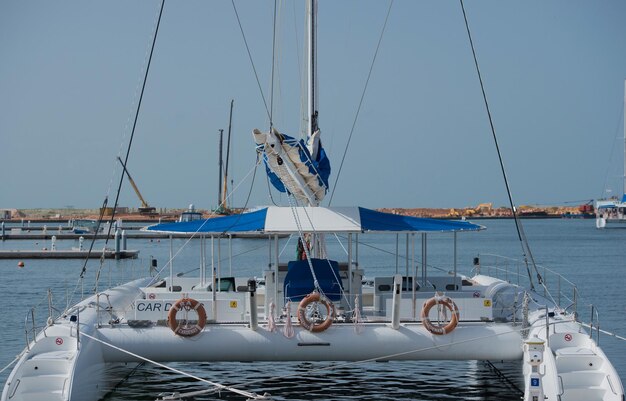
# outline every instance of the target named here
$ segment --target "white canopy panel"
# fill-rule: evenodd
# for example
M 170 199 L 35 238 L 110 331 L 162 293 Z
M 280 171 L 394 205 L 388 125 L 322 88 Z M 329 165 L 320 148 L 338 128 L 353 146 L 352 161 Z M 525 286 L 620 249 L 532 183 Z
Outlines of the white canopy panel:
M 265 229 L 266 232 L 286 232 L 290 233 L 302 231 L 303 232 L 359 232 L 362 230 L 360 217 L 360 212 L 358 207 L 336 207 L 332 208 L 310 207 L 298 207 L 294 208 L 286 207 L 268 207 Z

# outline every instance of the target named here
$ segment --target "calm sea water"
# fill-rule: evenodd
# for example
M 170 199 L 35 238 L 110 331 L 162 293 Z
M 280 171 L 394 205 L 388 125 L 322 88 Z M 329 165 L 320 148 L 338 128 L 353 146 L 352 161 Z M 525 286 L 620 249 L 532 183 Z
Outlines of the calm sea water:
M 522 388 L 520 362 L 492 361 L 504 377 L 495 374 L 493 368 L 482 362 L 442 362 L 420 361 L 354 364 L 330 363 L 174 363 L 170 366 L 222 384 L 241 385 L 243 389 L 261 394 L 270 393 L 276 400 L 396 400 L 520 400 L 518 388 Z M 601 328 L 626 337 L 626 326 L 626 229 L 596 230 L 592 220 L 558 220 L 524 220 L 524 226 L 536 261 L 564 275 L 576 284 L 583 298 L 578 307 L 582 320 L 589 321 L 589 303 L 599 307 Z M 97 259 L 89 261 L 84 286 L 77 281 L 84 261 L 25 260 L 25 267 L 19 270 L 16 260 L 0 260 L 0 302 L 3 312 L 0 328 L 0 369 L 8 364 L 25 346 L 24 319 L 31 307 L 39 303 L 45 307 L 39 313 L 44 316 L 48 289 L 52 289 L 55 304 L 62 307 L 93 291 L 95 272 L 101 269 L 99 289 L 147 274 L 150 255 L 158 259 L 160 267 L 164 265 L 170 252 L 169 241 L 129 240 L 129 248 L 140 250 L 140 259 L 123 261 L 106 261 L 102 267 Z M 158 367 L 144 365 L 135 370 L 123 383 L 107 396 L 106 400 L 155 400 L 159 393 L 207 390 L 205 385 Z M 458 272 L 469 273 L 473 257 L 480 253 L 492 253 L 519 258 L 522 252 L 511 220 L 480 220 L 488 229 L 482 232 L 458 234 Z M 267 240 L 234 240 L 232 244 L 233 266 L 225 260 L 220 267 L 224 275 L 231 269 L 238 275 L 261 276 L 268 259 Z M 395 236 L 359 236 L 368 246 L 360 246 L 359 259 L 367 275 L 394 274 L 396 267 L 395 257 L 388 254 L 396 251 Z M 447 233 L 429 236 L 428 264 L 450 271 L 454 263 L 452 252 L 453 237 Z M 173 246 L 176 257 L 174 266 L 175 272 L 194 271 L 200 264 L 198 241 L 175 240 Z M 600 344 L 626 383 L 626 342 L 602 334 Z M 49 243 L 30 241 L 7 241 L 0 244 L 0 249 L 32 249 L 50 247 Z M 196 400 L 239 399 L 243 397 L 223 393 L 195 396 Z M 346 258 L 341 248 L 329 240 L 329 248 L 340 260 Z M 287 261 L 294 253 L 294 244 L 285 247 L 281 260 Z M 228 241 L 221 241 L 221 255 L 225 259 L 230 251 Z M 59 250 L 78 245 L 70 240 L 57 243 Z M 405 263 L 400 258 L 397 269 L 404 273 Z M 0 380 L 5 383 L 9 370 L 0 373 Z M 118 370 L 120 376 L 129 374 L 128 368 Z M 405 242 L 401 237 L 400 251 L 404 252 Z M 417 248 L 416 259 L 421 259 Z

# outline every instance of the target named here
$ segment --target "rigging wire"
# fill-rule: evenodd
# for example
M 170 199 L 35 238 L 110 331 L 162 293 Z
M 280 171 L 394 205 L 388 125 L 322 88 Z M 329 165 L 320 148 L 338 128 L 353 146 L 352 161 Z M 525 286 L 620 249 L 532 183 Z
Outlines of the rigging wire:
M 617 124 L 616 131 L 611 148 L 609 158 L 605 175 L 605 180 L 604 184 L 603 191 L 600 197 L 605 197 L 608 192 L 609 188 L 608 189 L 609 183 L 609 174 L 616 147 L 614 145 L 620 135 L 621 126 L 626 123 L 623 123 L 623 119 L 625 118 L 623 108 L 622 112 Z M 624 193 L 626 193 L 626 188 L 624 188 Z M 626 166 L 626 161 L 624 161 L 624 162 Z
M 329 206 L 331 205 L 338 182 L 347 153 L 355 128 L 369 83 L 373 69 L 385 31 L 390 13 L 393 5 L 393 0 L 391 0 L 379 38 L 373 58 L 370 67 L 363 91 L 362 92 L 358 107 L 353 122 L 346 146 L 344 150 L 337 176 L 329 201 Z
M 253 60 L 247 40 L 237 11 L 234 0 L 231 1 L 233 8 L 242 36 L 249 58 L 252 67 L 262 99 L 269 119 L 271 120 L 271 114 L 267 104 L 257 71 Z
M 97 236 L 94 235 L 87 253 L 87 257 L 85 258 L 84 262 L 79 278 L 80 278 L 79 282 L 84 278 L 87 268 L 87 263 L 92 252 L 95 242 Z M 96 234 L 100 231 L 100 226 L 103 219 L 104 215 L 108 202 L 108 196 L 106 196 L 101 207 L 99 216 L 95 230 Z
M 188 244 L 193 239 L 194 239 L 207 222 L 217 214 L 213 211 L 209 216 L 184 243 L 177 251 L 161 269 L 157 272 L 155 276 L 148 285 L 153 284 L 159 280 L 161 274 L 173 261 Z M 243 208 L 246 209 L 250 199 L 256 176 L 256 172 L 259 162 L 258 158 L 253 167 L 240 182 L 228 195 L 225 199 L 225 202 L 221 203 L 216 210 L 223 206 L 226 202 L 230 201 L 231 197 L 252 173 L 252 180 L 246 201 Z M 241 214 L 239 214 L 240 217 L 229 227 L 225 229 L 222 235 L 226 233 L 232 226 L 236 225 L 241 217 Z
M 148 77 L 152 59 L 164 8 L 165 0 L 162 0 L 158 18 L 154 34 L 146 69 L 135 115 L 130 137 L 125 156 L 123 165 L 127 166 L 136 129 L 139 114 Z M 125 175 L 123 172 L 120 177 L 120 178 L 112 211 L 105 241 L 105 247 L 108 244 L 115 217 L 116 210 L 118 206 L 119 199 Z M 96 280 L 94 290 L 94 292 L 97 292 L 99 279 L 103 265 L 104 257 L 104 252 L 102 253 L 100 265 L 96 274 Z
M 254 252 L 266 247 L 265 243 L 257 246 L 233 255 L 232 258 L 228 257 L 230 256 L 225 256 L 220 259 L 217 259 L 218 262 L 226 262 L 230 259 L 234 259 L 233 260 L 244 255 Z M 195 268 L 188 270 L 177 274 L 178 277 L 186 276 L 186 275 L 200 270 L 200 268 Z
M 535 290 L 531 272 L 528 263 L 528 256 L 536 273 L 539 284 L 543 284 L 543 280 L 536 266 L 535 261 L 529 246 L 513 200 L 498 141 L 495 130 L 491 113 L 487 99 L 485 90 L 470 30 L 464 5 L 463 0 L 460 0 L 460 3 L 464 19 L 470 45 L 472 52 L 473 58 L 480 84 L 482 95 L 489 121 L 491 131 L 498 157 L 508 197 L 515 223 L 516 229 L 521 246 L 524 259 L 529 279 L 531 290 Z
M 133 125 L 126 155 L 127 162 L 137 122 L 139 112 L 151 61 L 163 11 L 165 0 L 162 0 L 159 11 L 157 20 L 155 26 L 155 30 L 150 50 L 140 95 L 136 111 Z M 97 285 L 104 262 L 105 250 L 109 240 L 121 189 L 123 181 L 124 175 L 122 172 L 113 209 L 109 223 L 102 253 L 100 257 L 100 265 L 96 274 L 96 278 L 94 291 L 97 291 Z M 87 269 L 87 264 L 93 249 L 97 236 L 98 235 L 94 235 L 91 242 L 82 268 L 76 285 L 72 293 L 68 299 L 73 297 L 84 279 Z M 111 179 L 108 190 L 102 205 L 96 227 L 96 234 L 99 232 L 108 203 L 108 195 L 113 179 Z M 121 153 L 121 145 L 120 150 Z
M 319 255 L 326 260 L 329 269 L 333 275 L 336 282 L 341 282 L 341 279 L 337 275 L 335 271 L 332 266 L 331 262 L 326 253 L 326 246 L 325 237 L 323 233 L 318 233 L 316 229 L 312 219 L 308 212 L 305 206 L 302 210 L 307 218 L 308 222 L 312 229 L 315 240 L 319 243 L 312 245 L 319 248 L 323 253 Z M 353 308 L 348 296 L 342 287 L 340 292 L 349 308 L 348 312 L 352 312 Z M 339 244 L 347 254 L 348 252 L 335 234 Z M 305 253 L 308 259 L 310 254 L 306 252 L 306 245 L 304 245 Z M 313 269 L 311 261 L 309 261 L 310 268 Z M 301 224 L 299 221 L 296 223 L 300 224 L 299 229 L 301 231 Z M 302 240 L 304 241 L 304 237 Z M 347 263 L 351 263 L 350 261 Z

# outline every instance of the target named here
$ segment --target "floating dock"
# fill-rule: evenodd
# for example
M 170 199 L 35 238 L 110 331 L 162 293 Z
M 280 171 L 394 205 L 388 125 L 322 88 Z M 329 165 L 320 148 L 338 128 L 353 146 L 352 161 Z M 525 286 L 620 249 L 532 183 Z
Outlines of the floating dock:
M 40 233 L 31 233 L 22 231 L 18 233 L 6 232 L 4 236 L 0 235 L 0 239 L 5 240 L 50 240 L 54 236 L 58 240 L 79 240 L 81 236 L 86 240 L 90 240 L 94 238 L 94 234 L 81 234 L 69 233 L 47 232 L 46 234 Z M 135 232 L 125 232 L 126 239 L 166 239 L 170 237 L 175 238 L 200 238 L 202 234 L 184 233 L 165 233 L 139 231 Z M 239 233 L 230 235 L 231 238 L 264 239 L 268 238 L 268 234 L 258 233 Z M 107 239 L 107 234 L 103 233 L 95 234 L 95 238 L 100 240 Z M 115 239 L 114 233 L 108 236 L 108 239 Z M 221 238 L 229 238 L 229 235 L 222 235 Z M 279 235 L 280 238 L 285 237 L 285 235 Z
M 0 250 L 0 259 L 84 259 L 88 256 L 91 258 L 100 258 L 102 254 L 102 250 L 94 250 L 90 253 L 86 250 Z M 139 250 L 124 250 L 116 252 L 113 250 L 107 249 L 104 253 L 105 259 L 117 259 L 138 258 Z

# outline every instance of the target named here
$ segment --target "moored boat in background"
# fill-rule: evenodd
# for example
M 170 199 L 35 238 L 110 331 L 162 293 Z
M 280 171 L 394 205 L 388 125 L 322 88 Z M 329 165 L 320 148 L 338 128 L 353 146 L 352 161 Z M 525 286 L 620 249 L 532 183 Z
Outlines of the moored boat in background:
M 596 228 L 604 228 L 619 227 L 626 228 L 626 119 L 624 122 L 624 152 L 623 189 L 621 198 L 617 197 L 606 199 L 599 199 L 594 202 L 594 207 L 596 211 Z M 624 114 L 626 117 L 626 82 L 625 80 L 624 101 Z

